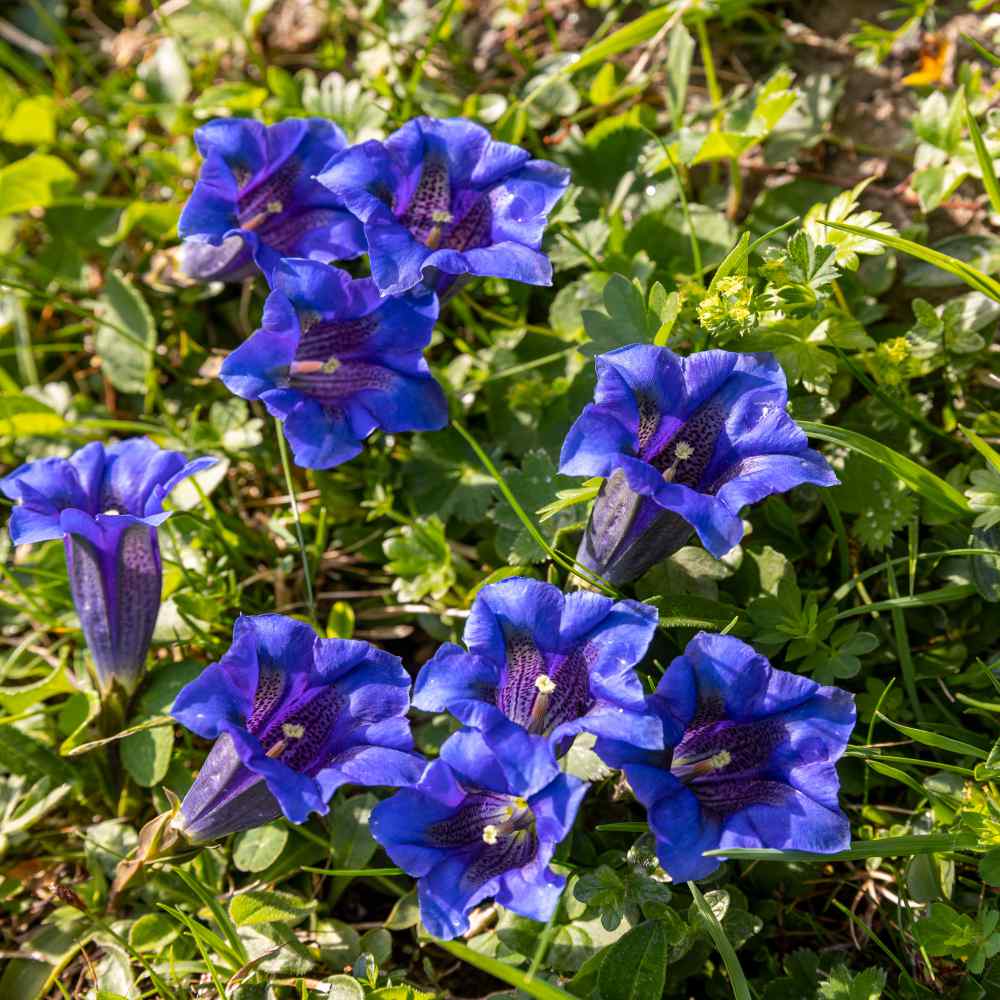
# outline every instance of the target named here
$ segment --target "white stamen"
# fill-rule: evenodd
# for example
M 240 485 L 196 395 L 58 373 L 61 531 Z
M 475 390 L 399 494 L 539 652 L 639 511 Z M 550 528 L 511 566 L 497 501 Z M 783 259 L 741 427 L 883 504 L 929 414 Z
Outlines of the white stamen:
M 497 843 L 499 836 L 499 830 L 494 824 L 488 824 L 483 828 L 482 835 L 483 842 L 490 846 L 494 845 Z
M 713 769 L 718 770 L 728 766 L 732 761 L 732 757 L 730 752 L 726 750 L 721 750 L 712 756 L 710 760 Z
M 120 515 L 121 512 L 118 509 L 110 508 L 102 512 L 104 516 L 115 516 Z
M 551 695 L 556 689 L 557 685 L 547 674 L 540 674 L 535 680 L 534 685 L 539 692 L 544 695 Z
M 272 201 L 267 204 L 267 211 L 272 214 L 277 214 L 283 211 L 283 206 L 282 201 Z
M 289 739 L 293 739 L 297 740 L 302 738 L 305 734 L 305 728 L 302 724 L 284 723 L 281 728 L 284 736 Z
M 678 441 L 675 447 L 675 457 L 678 462 L 686 461 L 692 457 L 694 453 L 694 449 L 687 441 Z

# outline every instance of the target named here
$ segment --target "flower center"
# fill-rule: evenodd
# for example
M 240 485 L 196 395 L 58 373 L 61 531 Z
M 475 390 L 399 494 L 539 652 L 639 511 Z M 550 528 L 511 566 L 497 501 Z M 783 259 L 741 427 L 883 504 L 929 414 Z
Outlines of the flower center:
M 660 471 L 665 481 L 686 485 L 693 489 L 701 489 L 702 481 L 716 450 L 716 446 L 726 416 L 720 406 L 710 403 L 701 407 L 684 423 L 673 437 L 659 453 L 651 455 L 646 459 Z M 655 436 L 647 431 L 647 438 Z
M 686 783 L 694 778 L 707 776 L 730 766 L 732 762 L 732 756 L 728 750 L 723 749 L 704 757 L 695 759 L 689 758 L 674 758 L 671 765 L 671 773 L 681 781 Z

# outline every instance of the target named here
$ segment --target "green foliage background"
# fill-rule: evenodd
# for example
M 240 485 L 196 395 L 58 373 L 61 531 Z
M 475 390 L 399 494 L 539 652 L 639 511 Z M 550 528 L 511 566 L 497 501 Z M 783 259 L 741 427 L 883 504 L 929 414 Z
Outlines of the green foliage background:
M 1000 586 L 1000 279 L 996 19 L 988 2 L 815 5 L 728 0 L 645 2 L 214 0 L 13 0 L 0 11 L 0 453 L 3 469 L 116 435 L 149 434 L 166 447 L 218 456 L 219 465 L 173 494 L 179 513 L 162 532 L 166 581 L 152 668 L 117 741 L 93 745 L 94 696 L 56 542 L 16 552 L 0 537 L 0 997 L 309 997 L 403 1000 L 490 995 L 638 1000 L 665 997 L 854 1000 L 1000 996 L 1000 795 L 998 646 Z M 312 620 L 325 635 L 369 639 L 399 654 L 414 672 L 440 641 L 456 638 L 478 586 L 517 572 L 562 583 L 596 488 L 556 474 L 561 438 L 593 390 L 593 355 L 638 340 L 688 352 L 712 347 L 774 351 L 790 378 L 792 412 L 837 468 L 843 485 L 825 493 L 806 487 L 756 506 L 744 544 L 721 560 L 688 546 L 635 584 L 636 595 L 659 606 L 663 626 L 644 670 L 651 684 L 696 629 L 732 630 L 782 666 L 855 691 L 860 723 L 840 774 L 856 845 L 836 860 L 750 851 L 694 890 L 664 881 L 638 806 L 585 745 L 574 749 L 571 766 L 596 784 L 560 857 L 571 883 L 551 924 L 490 912 L 470 940 L 442 946 L 419 935 L 414 893 L 366 833 L 374 795 L 340 792 L 328 818 L 294 828 L 282 821 L 149 871 L 108 909 L 110 880 L 146 822 L 189 786 L 206 746 L 165 719 L 177 690 L 226 648 L 236 614 L 279 611 Z M 221 358 L 257 326 L 264 284 L 194 286 L 178 269 L 176 219 L 200 166 L 191 132 L 214 115 L 332 117 L 354 141 L 383 136 L 417 113 L 467 116 L 573 171 L 574 185 L 555 213 L 546 246 L 557 271 L 552 290 L 488 280 L 466 287 L 444 310 L 428 358 L 449 395 L 454 426 L 436 434 L 374 437 L 361 457 L 332 471 L 283 473 L 275 426 L 262 409 L 230 396 L 216 378 Z M 451 729 L 446 717 L 415 719 L 419 748 L 432 755 Z

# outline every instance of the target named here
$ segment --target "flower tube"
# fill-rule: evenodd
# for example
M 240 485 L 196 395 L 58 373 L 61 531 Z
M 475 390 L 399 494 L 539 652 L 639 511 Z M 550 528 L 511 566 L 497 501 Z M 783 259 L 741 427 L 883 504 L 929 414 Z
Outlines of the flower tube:
M 655 632 L 659 615 L 654 607 L 629 600 L 616 602 L 599 594 L 580 591 L 567 595 L 551 584 L 524 578 L 510 578 L 481 588 L 474 602 L 463 634 L 467 648 L 445 643 L 417 675 L 413 705 L 425 711 L 448 711 L 462 722 L 483 732 L 485 742 L 508 759 L 508 769 L 517 769 L 520 761 L 535 761 L 528 748 L 533 739 L 544 738 L 556 754 L 564 753 L 576 734 L 584 732 L 634 741 L 651 748 L 662 744 L 661 723 L 646 711 L 643 686 L 635 670 Z
M 420 117 L 410 121 L 383 142 L 373 140 L 351 147 L 333 157 L 317 178 L 363 225 L 374 279 L 382 295 L 400 294 L 425 281 L 443 293 L 459 275 L 495 276 L 538 285 L 551 285 L 552 265 L 539 248 L 549 214 L 569 183 L 569 171 L 552 163 L 531 158 L 529 151 L 493 139 L 485 128 L 461 118 L 439 119 Z M 446 277 L 440 283 L 434 279 L 438 271 Z
M 314 261 L 286 258 L 271 274 L 272 291 L 265 304 L 262 327 L 225 359 L 220 375 L 229 390 L 246 399 L 259 399 L 282 421 L 297 464 L 310 468 L 330 468 L 354 457 L 361 452 L 364 440 L 378 427 L 388 432 L 441 429 L 448 421 L 448 408 L 444 394 L 422 357 L 438 313 L 437 299 L 429 292 L 381 300 L 371 279 L 352 279 L 343 271 Z
M 552 871 L 549 864 L 559 843 L 567 836 L 588 786 L 584 781 L 561 772 L 544 741 L 527 748 L 533 759 L 512 770 L 507 759 L 495 753 L 475 730 L 462 730 L 443 744 L 440 758 L 429 764 L 415 787 L 404 788 L 374 808 L 371 818 L 371 832 L 396 864 L 418 879 L 418 897 L 422 923 L 433 936 L 449 940 L 468 930 L 470 911 L 487 897 L 523 916 L 544 922 L 552 916 L 566 880 Z
M 182 480 L 216 463 L 210 456 L 187 462 L 180 452 L 162 450 L 149 439 L 135 438 L 107 447 L 98 442 L 90 443 L 67 458 L 47 458 L 26 464 L 0 481 L 0 491 L 19 503 L 10 517 L 10 533 L 15 545 L 63 538 L 71 591 L 102 691 L 117 683 L 126 691 L 133 690 L 141 677 L 160 606 L 163 573 L 156 530 L 171 514 L 163 509 L 163 500 Z
M 280 614 L 237 618 L 229 650 L 179 693 L 171 714 L 194 734 L 216 741 L 172 823 L 191 842 L 205 842 L 267 823 L 283 815 L 293 823 L 304 823 L 311 813 L 326 814 L 331 797 L 341 785 L 392 786 L 411 784 L 419 778 L 425 761 L 413 753 L 407 716 L 410 680 L 399 659 L 362 641 L 319 638 L 309 626 Z
M 741 508 L 804 483 L 831 487 L 839 482 L 823 456 L 808 447 L 806 436 L 786 411 L 788 396 L 784 372 L 773 356 L 710 350 L 682 359 L 666 348 L 634 344 L 597 357 L 595 401 L 587 405 L 568 433 L 562 449 L 560 472 L 566 475 L 599 476 L 606 480 L 594 505 L 577 558 L 581 564 L 616 586 L 630 582 L 684 545 L 694 531 L 708 551 L 719 559 L 742 539 Z
M 313 177 L 332 156 L 346 147 L 346 138 L 338 126 L 326 120 L 293 118 L 268 127 L 250 118 L 214 119 L 195 131 L 195 142 L 204 159 L 199 177 L 181 215 L 177 230 L 185 242 L 184 265 L 191 277 L 201 280 L 238 280 L 253 273 L 254 261 L 267 275 L 283 256 L 312 257 L 325 261 L 355 258 L 366 249 L 361 226 L 337 199 L 315 181 Z
M 719 867 L 720 857 L 703 857 L 703 851 L 723 848 L 769 848 L 833 854 L 850 844 L 850 824 L 838 804 L 839 782 L 835 763 L 843 754 L 856 720 L 852 694 L 772 667 L 768 660 L 738 638 L 701 632 L 667 668 L 656 692 L 648 697 L 649 711 L 663 723 L 664 747 L 656 752 L 626 742 L 599 738 L 595 750 L 610 766 L 622 768 L 638 800 L 646 807 L 661 864 L 675 881 L 702 879 Z

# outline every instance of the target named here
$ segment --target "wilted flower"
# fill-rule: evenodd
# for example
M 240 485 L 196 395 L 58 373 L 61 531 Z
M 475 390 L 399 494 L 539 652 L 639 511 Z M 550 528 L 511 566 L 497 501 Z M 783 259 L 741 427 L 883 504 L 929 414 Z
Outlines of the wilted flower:
M 183 258 L 191 276 L 205 280 L 237 280 L 249 274 L 254 260 L 268 274 L 281 256 L 309 257 L 324 261 L 353 258 L 366 250 L 361 226 L 334 196 L 314 180 L 314 176 L 330 158 L 348 145 L 342 131 L 332 122 L 317 118 L 293 118 L 268 127 L 253 119 L 215 119 L 195 130 L 195 142 L 204 159 L 198 179 L 178 222 L 178 232 L 185 240 L 213 246 L 216 250 L 187 250 Z
M 588 786 L 582 780 L 560 772 L 545 742 L 537 742 L 526 749 L 536 760 L 512 771 L 507 755 L 497 755 L 475 730 L 462 730 L 444 742 L 440 758 L 429 764 L 415 787 L 403 789 L 376 806 L 371 815 L 370 830 L 395 863 L 417 879 L 421 919 L 430 934 L 448 940 L 469 929 L 468 913 L 487 897 L 523 916 L 544 922 L 551 918 L 566 880 L 548 867 L 557 846 L 567 836 Z M 529 783 L 521 779 L 525 772 L 535 776 Z
M 0 481 L 0 491 L 20 503 L 11 514 L 10 532 L 15 545 L 63 538 L 71 591 L 102 690 L 117 682 L 128 691 L 135 687 L 144 666 L 160 606 L 162 571 L 156 528 L 171 515 L 163 510 L 163 500 L 179 482 L 216 462 L 208 457 L 188 462 L 180 452 L 162 450 L 149 439 L 135 438 L 107 447 L 98 442 L 90 443 L 67 458 L 47 458 L 26 464 Z
M 850 846 L 850 826 L 838 803 L 839 783 L 835 762 L 842 756 L 856 720 L 853 696 L 840 688 L 822 687 L 810 679 L 772 668 L 768 660 L 734 637 L 699 632 L 683 653 L 670 664 L 655 693 L 648 698 L 649 710 L 663 723 L 664 749 L 652 752 L 624 742 L 597 739 L 596 751 L 609 765 L 622 768 L 638 800 L 646 807 L 661 864 L 675 881 L 704 878 L 719 866 L 719 857 L 702 857 L 704 851 L 722 848 L 769 848 L 831 853 Z
M 376 427 L 390 432 L 439 429 L 448 422 L 447 402 L 423 357 L 439 308 L 432 292 L 381 299 L 371 279 L 354 279 L 339 269 L 303 259 L 284 259 L 271 274 L 272 291 L 265 303 L 262 328 L 228 356 L 222 367 L 221 379 L 232 392 L 246 399 L 259 399 L 283 422 L 298 465 L 311 468 L 330 468 L 358 455 L 365 439 Z
M 744 354 L 713 350 L 680 359 L 668 349 L 647 345 L 631 345 L 598 357 L 595 402 L 587 405 L 570 430 L 563 445 L 560 470 L 563 474 L 607 477 L 597 499 L 577 557 L 580 563 L 614 584 L 628 583 L 685 544 L 693 529 L 709 552 L 719 558 L 743 538 L 740 508 L 804 483 L 831 486 L 839 482 L 822 455 L 808 447 L 806 436 L 786 412 L 787 386 L 783 370 L 771 354 Z
M 171 711 L 176 720 L 198 735 L 216 741 L 182 804 L 175 824 L 188 839 L 199 843 L 267 823 L 283 814 L 293 823 L 303 823 L 311 813 L 327 814 L 329 800 L 340 785 L 395 786 L 418 780 L 424 761 L 414 754 L 406 715 L 409 705 L 409 679 L 399 659 L 362 641 L 318 638 L 309 626 L 279 614 L 237 618 L 229 651 L 180 692 Z
M 549 213 L 569 183 L 569 171 L 547 161 L 533 160 L 525 149 L 493 140 L 486 129 L 467 120 L 420 117 L 408 122 L 383 142 L 372 140 L 350 148 L 334 157 L 317 177 L 364 225 L 372 274 L 382 294 L 396 294 L 412 288 L 424 279 L 435 285 L 434 270 L 449 276 L 438 290 L 459 275 L 495 276 L 535 284 L 551 284 L 551 264 L 539 248 Z
M 537 737 L 545 737 L 556 753 L 564 752 L 576 733 L 585 732 L 631 741 L 647 747 L 661 746 L 662 735 L 658 720 L 645 712 L 644 690 L 634 668 L 644 655 L 657 627 L 658 612 L 651 606 L 628 600 L 615 603 L 602 595 L 582 591 L 567 595 L 553 585 L 526 578 L 510 578 L 481 588 L 474 602 L 463 635 L 469 651 L 448 642 L 418 673 L 413 705 L 427 711 L 448 711 L 465 724 L 482 731 L 485 741 L 506 759 L 509 772 L 538 761 L 528 748 Z

